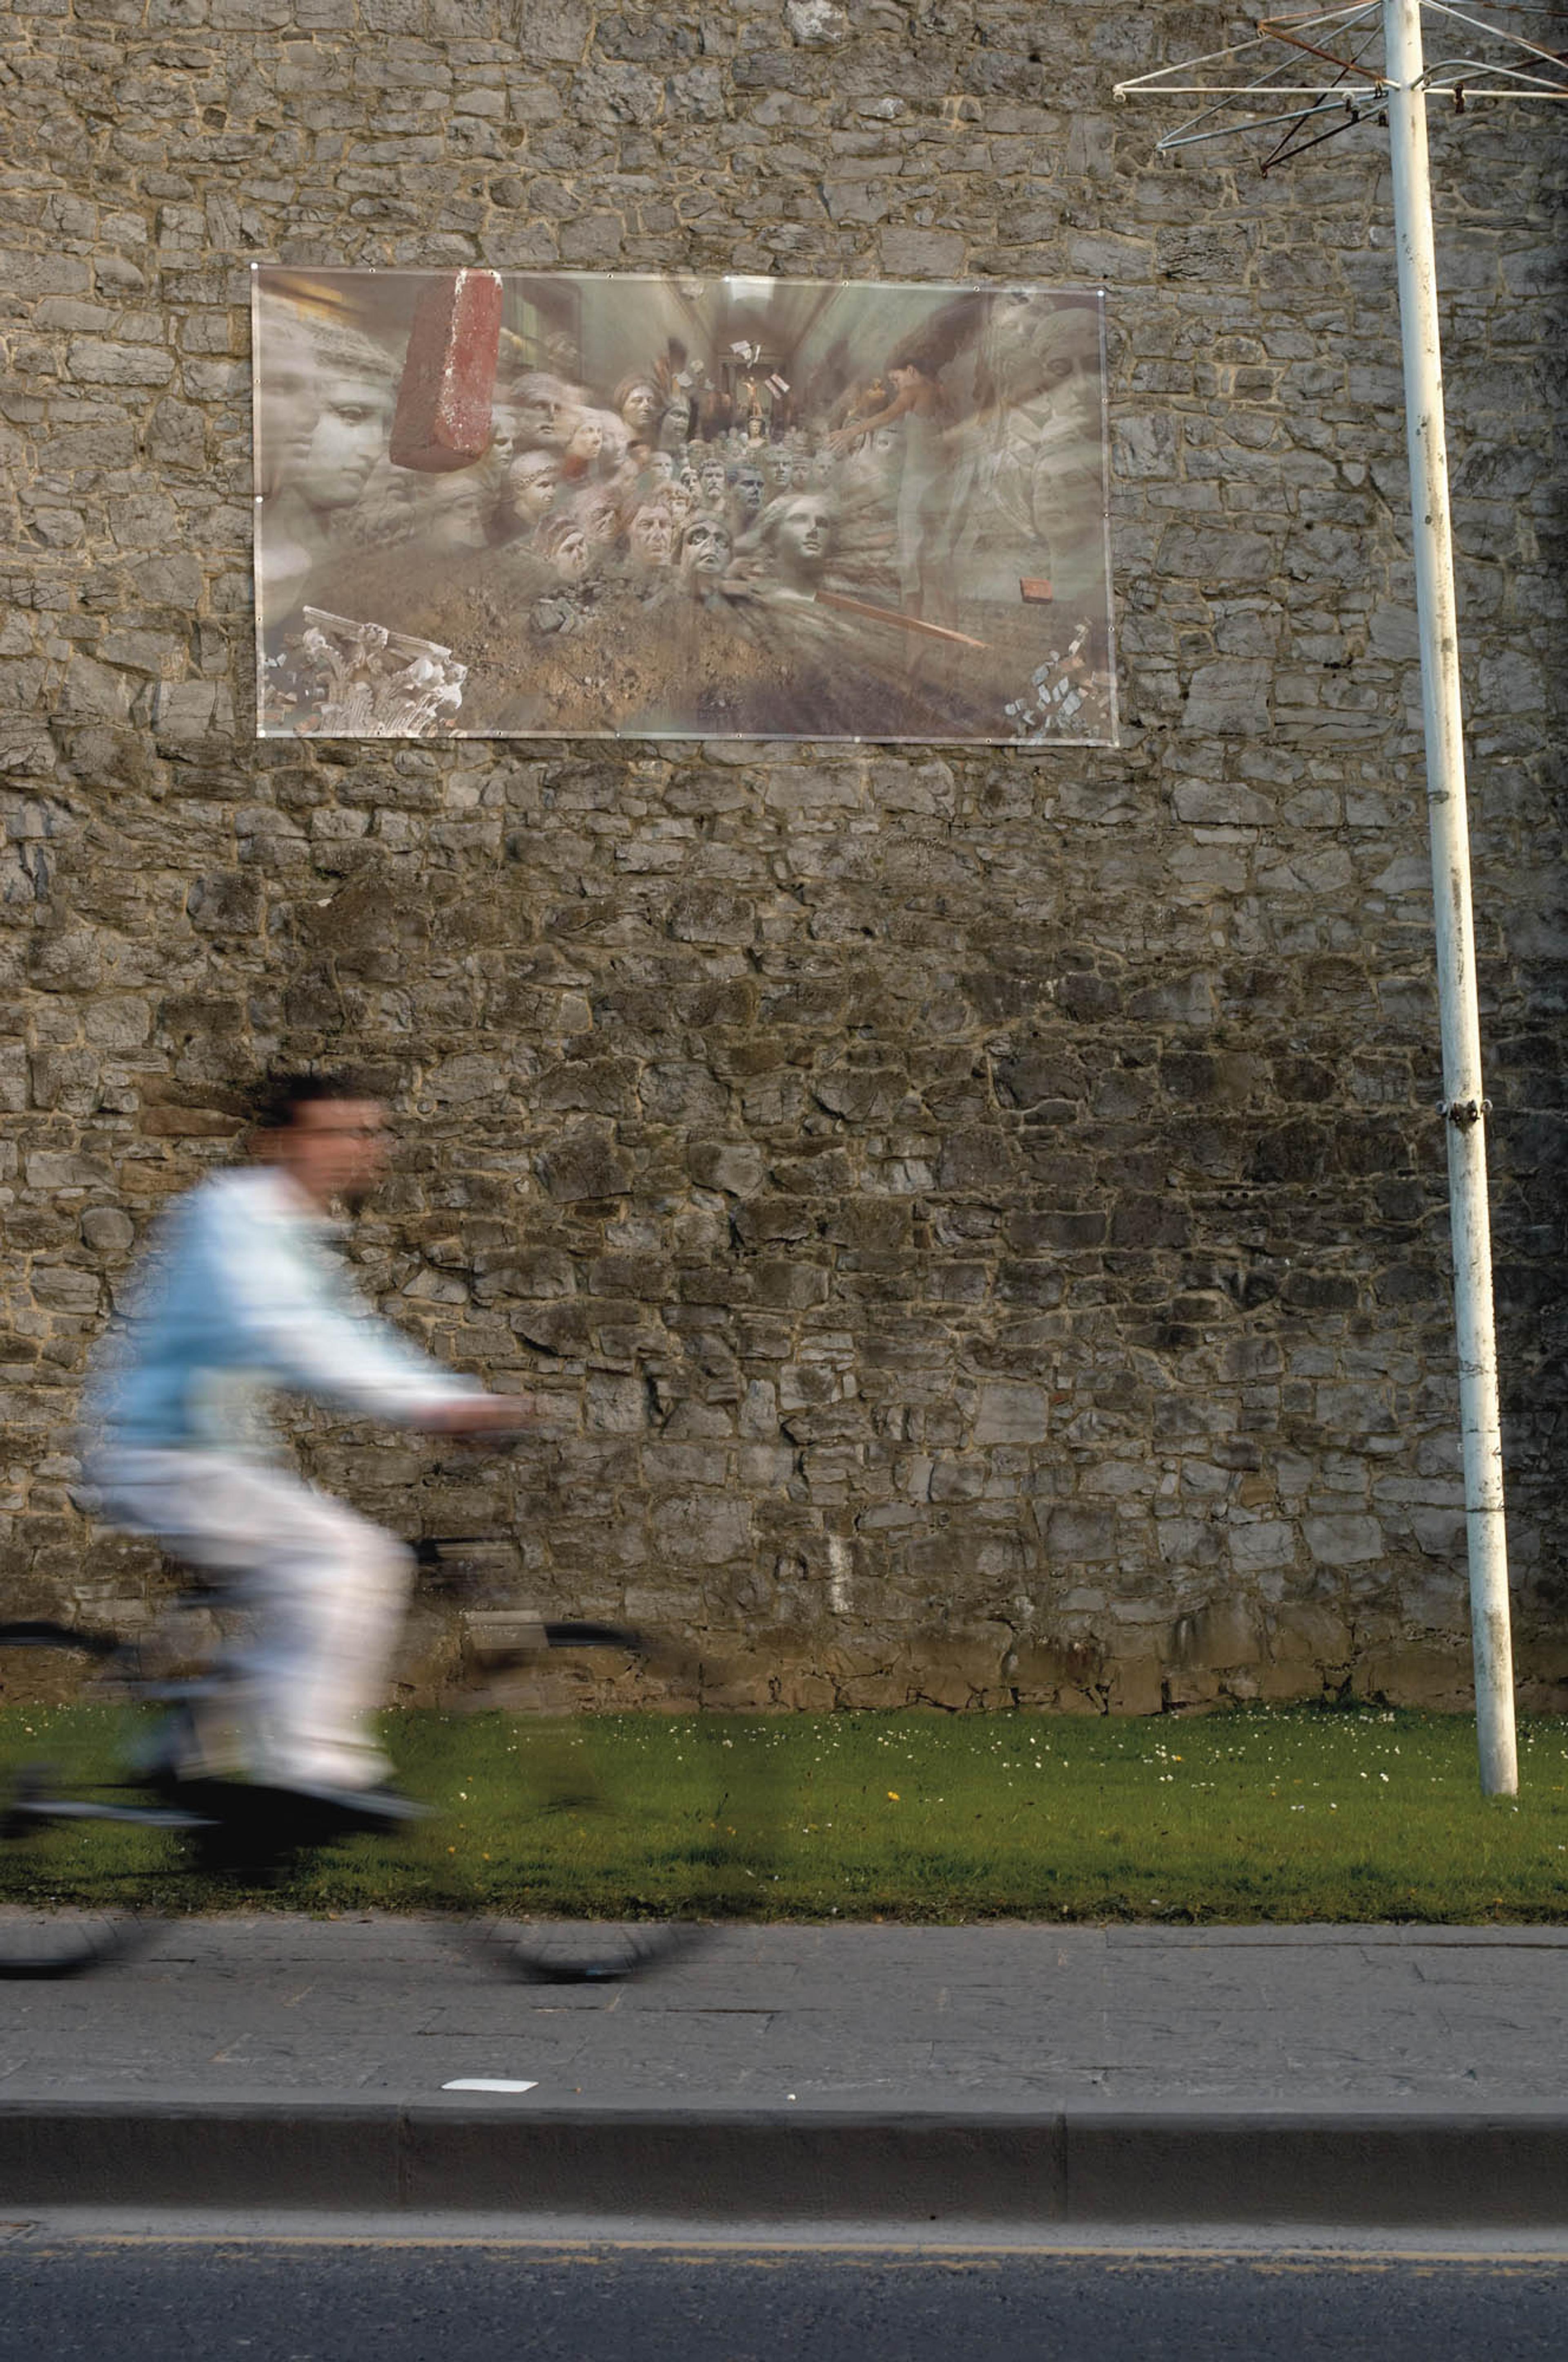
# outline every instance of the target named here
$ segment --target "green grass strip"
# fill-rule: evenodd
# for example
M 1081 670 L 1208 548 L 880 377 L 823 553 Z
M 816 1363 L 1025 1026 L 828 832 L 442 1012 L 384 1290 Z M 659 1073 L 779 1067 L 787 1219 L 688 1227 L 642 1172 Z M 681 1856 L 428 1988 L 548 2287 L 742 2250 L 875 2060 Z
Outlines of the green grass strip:
M 815 1717 L 619 1716 L 554 1724 L 488 1714 L 408 1713 L 387 1717 L 388 1736 L 409 1788 L 442 1807 L 442 1819 L 399 1843 L 358 1838 L 311 1857 L 280 1887 L 254 1893 L 176 1878 L 170 1845 L 98 1827 L 65 1833 L 40 1871 L 0 1847 L 0 1877 L 10 1893 L 112 1894 L 124 1881 L 187 1909 L 244 1904 L 309 1911 L 466 1907 L 619 1918 L 690 1910 L 771 1920 L 890 1918 L 941 1924 L 1004 1918 L 1234 1923 L 1325 1921 L 1522 1923 L 1563 1919 L 1568 1907 L 1568 1720 L 1532 1716 L 1520 1723 L 1521 1794 L 1488 1801 L 1478 1791 L 1474 1727 L 1466 1719 L 1396 1711 L 1243 1710 L 1193 1720 L 866 1713 Z M 102 1761 L 115 1740 L 112 1716 L 90 1726 L 83 1708 L 0 1712 L 0 1762 L 83 1745 Z

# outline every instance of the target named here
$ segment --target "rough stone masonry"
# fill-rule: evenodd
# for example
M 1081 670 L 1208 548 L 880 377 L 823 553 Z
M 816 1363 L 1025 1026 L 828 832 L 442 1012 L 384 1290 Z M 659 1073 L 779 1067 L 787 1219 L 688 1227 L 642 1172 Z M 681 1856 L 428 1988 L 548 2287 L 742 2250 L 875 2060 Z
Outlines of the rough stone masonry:
M 1469 1670 L 1430 892 L 1386 140 L 1370 126 L 1266 181 L 1237 148 L 1158 163 L 1151 115 L 1112 107 L 1112 83 L 1226 39 L 1229 10 L 1102 0 L 721 0 L 710 8 L 503 0 L 31 0 L 5 13 L 0 210 L 3 839 L 4 1563 L 8 1603 L 139 1618 L 164 1579 L 149 1554 L 94 1533 L 78 1501 L 71 1421 L 84 1356 L 159 1205 L 234 1145 L 245 1078 L 269 1059 L 356 1059 L 385 1081 L 403 1132 L 395 1181 L 356 1242 L 360 1278 L 395 1319 L 462 1366 L 550 1396 L 554 1434 L 511 1461 L 452 1465 L 405 1440 L 307 1421 L 301 1441 L 321 1475 L 404 1531 L 510 1537 L 487 1600 L 650 1619 L 696 1637 L 716 1700 L 1135 1709 L 1338 1692 L 1460 1704 Z M 252 261 L 757 270 L 1094 285 L 1111 291 L 1115 571 L 1126 732 L 1118 751 L 948 752 L 838 745 L 255 743 L 252 685 L 247 269 Z M 1433 117 L 1492 1149 L 1510 1528 L 1524 1700 L 1568 1703 L 1563 1495 L 1563 544 L 1552 436 L 1562 424 L 1562 159 L 1548 109 Z M 422 1630 L 426 1683 L 455 1670 L 459 1615 L 433 1595 Z

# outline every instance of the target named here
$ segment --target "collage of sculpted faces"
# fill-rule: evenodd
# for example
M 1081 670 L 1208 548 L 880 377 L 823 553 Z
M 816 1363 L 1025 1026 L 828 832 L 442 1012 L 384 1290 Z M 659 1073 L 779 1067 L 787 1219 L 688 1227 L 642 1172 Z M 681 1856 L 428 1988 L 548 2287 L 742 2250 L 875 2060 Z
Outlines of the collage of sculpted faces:
M 984 290 L 799 281 L 501 274 L 502 324 L 484 451 L 440 472 L 393 462 L 390 431 L 416 303 L 437 273 L 258 270 L 256 300 L 257 558 L 261 734 L 833 737 L 1027 744 L 1114 742 L 1107 519 L 1102 299 L 1035 287 Z

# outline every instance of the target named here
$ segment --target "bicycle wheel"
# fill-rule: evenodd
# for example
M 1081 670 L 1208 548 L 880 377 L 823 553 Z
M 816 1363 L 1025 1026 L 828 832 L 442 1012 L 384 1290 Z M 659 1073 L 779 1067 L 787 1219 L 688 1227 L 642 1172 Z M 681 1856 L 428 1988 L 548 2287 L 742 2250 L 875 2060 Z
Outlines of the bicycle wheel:
M 0 1623 L 0 1980 L 74 1976 L 125 1952 L 157 1930 L 154 1903 L 174 1863 L 177 1835 L 191 1827 L 191 1816 L 164 1805 L 126 1768 L 148 1717 L 128 1678 L 135 1665 L 113 1637 L 42 1622 Z
M 466 1913 L 468 1937 L 490 1965 L 510 1975 L 546 1982 L 605 1981 L 634 1976 L 689 1957 L 721 1923 L 756 1911 L 773 1854 L 772 1755 L 753 1725 L 697 1708 L 698 1668 L 691 1656 L 616 1626 L 560 1622 L 513 1631 L 491 1659 L 489 1682 L 475 1707 L 496 1717 L 487 1741 L 515 1773 L 507 1818 L 466 1825 L 476 1790 L 454 1782 L 462 1847 L 447 1833 L 449 1870 L 460 1878 L 466 1863 L 475 1897 Z M 453 1744 L 464 1749 L 463 1724 L 456 1725 Z M 667 1710 L 648 1711 L 651 1692 Z

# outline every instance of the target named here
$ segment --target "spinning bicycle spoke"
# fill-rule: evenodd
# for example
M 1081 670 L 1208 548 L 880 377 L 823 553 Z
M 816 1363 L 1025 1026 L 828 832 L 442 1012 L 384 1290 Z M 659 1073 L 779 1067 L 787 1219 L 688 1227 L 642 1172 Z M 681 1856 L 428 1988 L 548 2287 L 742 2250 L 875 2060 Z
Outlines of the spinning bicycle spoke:
M 720 1922 L 754 1909 L 773 1856 L 772 1755 L 747 1727 L 729 1716 L 697 1711 L 696 1661 L 615 1627 L 541 1625 L 515 1639 L 483 1704 L 510 1709 L 510 1740 L 529 1811 L 512 1879 L 479 1881 L 469 1931 L 483 1957 L 507 1973 L 543 1981 L 597 1981 L 629 1976 L 690 1955 Z M 652 1714 L 641 1701 L 650 1694 L 671 1705 L 691 1701 L 693 1712 Z M 497 1909 L 497 1885 L 514 1884 L 518 1907 Z M 567 1716 L 560 1710 L 575 1691 L 580 1710 Z

